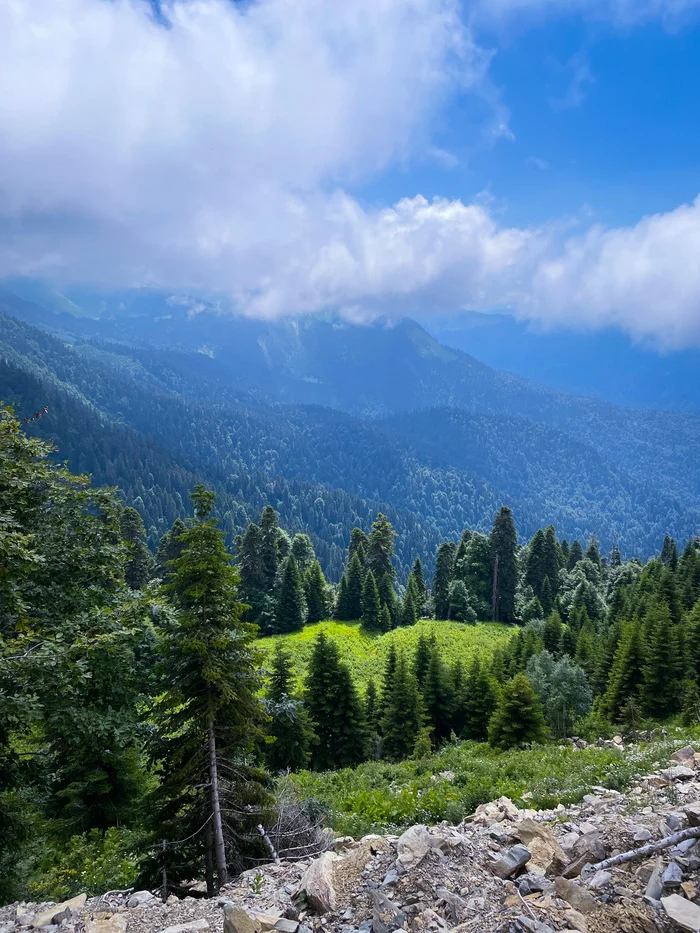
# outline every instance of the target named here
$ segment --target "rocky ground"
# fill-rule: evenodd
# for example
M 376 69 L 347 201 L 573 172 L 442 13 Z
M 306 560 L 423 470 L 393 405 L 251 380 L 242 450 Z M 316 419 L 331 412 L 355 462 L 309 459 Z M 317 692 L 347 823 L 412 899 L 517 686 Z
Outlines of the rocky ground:
M 520 810 L 506 797 L 482 806 L 462 825 L 412 826 L 400 836 L 366 836 L 362 840 L 336 839 L 331 849 L 312 861 L 263 865 L 238 877 L 212 899 L 170 897 L 165 905 L 151 892 L 108 893 L 99 898 L 80 896 L 60 905 L 18 903 L 0 909 L 0 933 L 196 933 L 207 929 L 215 933 L 385 933 L 401 929 L 416 933 L 551 933 L 561 930 L 589 933 L 651 933 L 676 930 L 700 931 L 700 754 L 688 746 L 657 772 L 640 778 L 625 794 L 596 787 L 579 804 L 548 811 Z M 605 859 L 633 851 L 635 856 L 619 866 L 597 867 Z M 680 832 L 681 839 L 655 853 L 649 847 Z

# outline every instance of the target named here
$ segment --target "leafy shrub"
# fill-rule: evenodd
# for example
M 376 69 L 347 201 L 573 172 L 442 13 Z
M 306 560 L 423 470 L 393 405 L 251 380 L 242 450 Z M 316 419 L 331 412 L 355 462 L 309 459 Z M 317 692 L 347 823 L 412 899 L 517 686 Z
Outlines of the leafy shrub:
M 138 834 L 130 830 L 111 828 L 103 834 L 97 829 L 85 834 L 72 836 L 66 843 L 47 841 L 45 853 L 36 866 L 31 880 L 27 886 L 28 896 L 35 900 L 63 900 L 82 892 L 93 896 L 111 889 L 123 889 L 131 885 L 139 872 L 140 859 L 137 854 L 141 841 Z

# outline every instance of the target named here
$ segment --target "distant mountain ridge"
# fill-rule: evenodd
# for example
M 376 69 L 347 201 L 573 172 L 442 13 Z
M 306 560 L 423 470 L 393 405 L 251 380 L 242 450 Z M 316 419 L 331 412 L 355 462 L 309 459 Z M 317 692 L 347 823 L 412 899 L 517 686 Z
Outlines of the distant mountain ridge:
M 562 536 L 586 538 L 596 532 L 606 550 L 614 536 L 626 554 L 650 554 L 667 532 L 684 539 L 700 530 L 700 416 L 627 410 L 596 400 L 570 396 L 491 368 L 461 352 L 444 347 L 414 321 L 368 327 L 321 317 L 265 322 L 222 316 L 210 310 L 194 314 L 166 297 L 135 295 L 130 308 L 100 309 L 100 317 L 50 310 L 6 292 L 0 294 L 0 309 L 14 316 L 0 319 L 0 345 L 15 351 L 14 367 L 35 368 L 74 388 L 109 421 L 126 427 L 166 451 L 189 473 L 199 472 L 227 489 L 235 502 L 231 533 L 253 514 L 269 482 L 303 485 L 300 501 L 316 501 L 316 485 L 350 498 L 340 511 L 349 516 L 382 506 L 405 527 L 406 548 L 427 558 L 439 539 L 458 535 L 465 526 L 487 530 L 497 507 L 504 502 L 513 506 L 522 535 L 554 519 Z M 311 505 L 297 510 L 287 503 L 293 530 L 321 528 Z M 342 526 L 326 544 L 327 563 L 334 564 L 350 529 Z M 55 340 L 15 320 L 30 320 L 57 335 Z M 0 377 L 0 396 L 7 398 L 7 380 Z M 247 478 L 231 486 L 231 475 Z

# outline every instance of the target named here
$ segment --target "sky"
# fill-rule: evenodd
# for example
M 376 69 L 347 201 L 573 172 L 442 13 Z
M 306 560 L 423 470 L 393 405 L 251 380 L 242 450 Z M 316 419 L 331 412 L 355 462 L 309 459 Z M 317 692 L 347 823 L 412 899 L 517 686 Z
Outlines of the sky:
M 175 0 L 0 0 L 0 276 L 25 275 L 62 283 L 89 282 L 108 287 L 153 285 L 224 293 L 242 313 L 264 317 L 332 309 L 359 320 L 381 315 L 451 315 L 465 309 L 506 311 L 540 326 L 595 331 L 616 326 L 636 341 L 667 351 L 700 346 L 700 0 Z

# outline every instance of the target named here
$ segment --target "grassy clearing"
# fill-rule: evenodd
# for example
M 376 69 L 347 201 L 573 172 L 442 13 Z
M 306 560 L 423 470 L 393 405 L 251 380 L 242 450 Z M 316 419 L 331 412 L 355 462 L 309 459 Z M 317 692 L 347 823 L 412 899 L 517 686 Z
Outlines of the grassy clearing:
M 355 835 L 389 831 L 419 822 L 435 823 L 441 820 L 457 823 L 482 803 L 506 794 L 521 807 L 547 808 L 578 802 L 595 784 L 623 791 L 633 776 L 645 774 L 665 764 L 673 750 L 698 739 L 700 730 L 672 729 L 667 739 L 622 750 L 593 747 L 582 750 L 552 745 L 521 751 L 497 752 L 487 745 L 467 742 L 449 745 L 430 758 L 393 764 L 369 762 L 354 769 L 323 773 L 304 772 L 293 776 L 293 780 L 303 797 L 316 799 L 328 814 L 330 824 L 337 832 Z M 453 772 L 454 778 L 439 777 L 445 771 Z
M 326 621 L 306 627 L 299 633 L 264 638 L 258 643 L 264 651 L 272 653 L 278 642 L 282 642 L 291 655 L 298 678 L 303 674 L 318 633 L 322 630 L 337 643 L 341 657 L 348 662 L 359 685 L 364 688 L 371 677 L 379 683 L 384 667 L 385 659 L 392 642 L 400 650 L 413 651 L 420 636 L 434 634 L 446 662 L 452 664 L 456 659 L 467 663 L 477 654 L 490 655 L 497 645 L 504 645 L 514 630 L 507 626 L 489 623 L 482 623 L 472 626 L 456 622 L 421 620 L 414 627 L 397 629 L 383 635 L 370 635 L 363 631 L 358 623 Z

